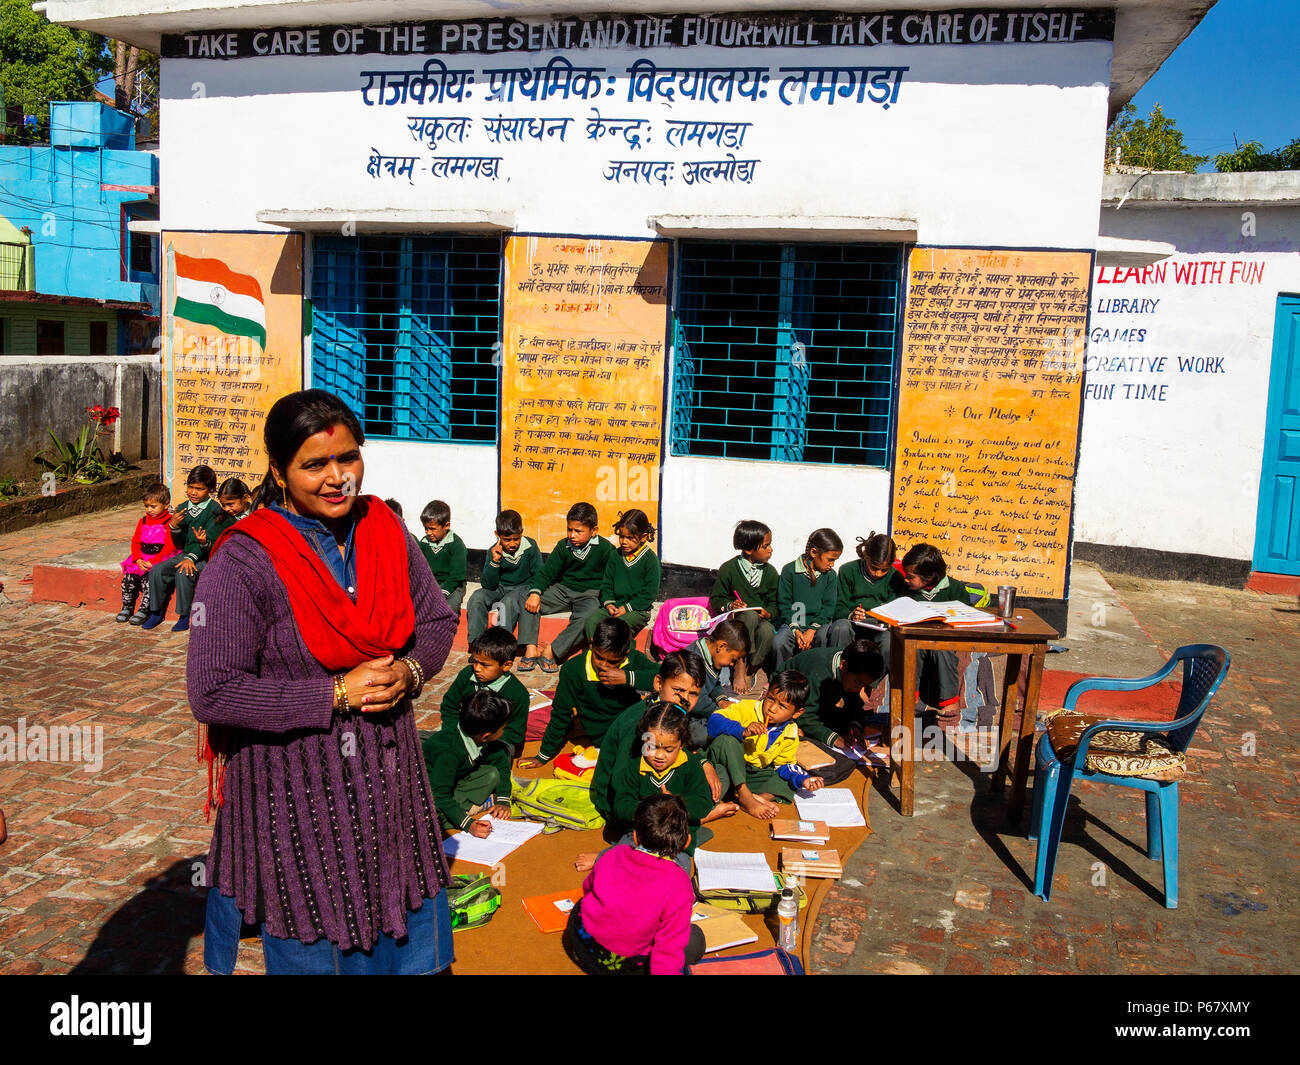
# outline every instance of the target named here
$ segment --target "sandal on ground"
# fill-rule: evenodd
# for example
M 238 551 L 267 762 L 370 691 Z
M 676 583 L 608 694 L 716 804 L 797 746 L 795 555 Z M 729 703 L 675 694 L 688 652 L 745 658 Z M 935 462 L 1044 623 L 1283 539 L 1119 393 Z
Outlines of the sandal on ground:
M 129 621 L 132 616 L 132 609 L 124 608 L 115 616 L 115 621 L 119 623 L 125 623 Z
M 554 658 L 546 656 L 538 656 L 538 662 L 543 672 L 550 674 L 558 673 L 560 665 Z
M 538 661 L 537 656 L 522 656 L 518 661 L 516 668 L 516 672 L 522 672 L 533 671 L 536 667 Z

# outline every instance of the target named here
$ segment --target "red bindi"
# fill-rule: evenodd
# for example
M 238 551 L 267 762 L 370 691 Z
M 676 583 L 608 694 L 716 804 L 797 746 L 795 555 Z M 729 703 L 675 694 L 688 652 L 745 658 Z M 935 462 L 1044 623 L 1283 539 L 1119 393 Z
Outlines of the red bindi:
M 325 431 L 326 431 L 328 435 L 332 436 L 336 428 L 332 425 L 326 427 Z

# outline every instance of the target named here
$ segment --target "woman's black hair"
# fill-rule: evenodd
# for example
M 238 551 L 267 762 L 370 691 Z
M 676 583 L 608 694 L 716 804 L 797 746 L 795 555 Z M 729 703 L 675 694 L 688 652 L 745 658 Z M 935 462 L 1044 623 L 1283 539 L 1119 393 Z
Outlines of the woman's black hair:
M 621 658 L 628 653 L 632 642 L 632 632 L 628 623 L 621 618 L 611 616 L 603 619 L 595 626 L 591 639 L 591 648 Z
M 687 744 L 689 735 L 689 716 L 684 707 L 655 700 L 647 700 L 645 709 L 638 726 L 637 735 L 643 743 L 649 732 L 664 732 L 678 739 L 684 748 Z
M 742 552 L 755 550 L 761 547 L 764 539 L 771 534 L 770 528 L 763 523 L 756 520 L 746 519 L 737 523 L 733 533 L 733 547 L 737 550 Z
M 863 562 L 874 568 L 879 568 L 892 565 L 898 555 L 895 543 L 891 537 L 883 533 L 877 533 L 873 531 L 868 538 L 857 537 L 856 553 Z
M 649 519 L 645 512 L 639 509 L 631 509 L 620 514 L 614 523 L 613 529 L 616 533 L 622 530 L 628 535 L 634 537 L 646 536 L 650 542 L 654 542 L 656 529 Z
M 307 439 L 340 423 L 351 432 L 358 446 L 364 444 L 364 432 L 354 412 L 337 396 L 320 389 L 308 389 L 283 396 L 272 406 L 266 417 L 263 436 L 269 461 L 268 470 L 263 481 L 254 494 L 254 508 L 283 498 L 283 492 L 277 484 L 274 469 L 285 475 L 289 464 Z
M 946 563 L 940 551 L 932 545 L 921 543 L 913 546 L 905 555 L 902 561 L 905 569 L 911 570 L 925 583 L 927 587 L 937 583 L 947 575 Z
M 243 498 L 249 496 L 250 492 L 246 484 L 239 477 L 230 477 L 221 482 L 216 492 L 218 499 L 226 498 L 230 499 Z
M 703 662 L 697 655 L 683 651 L 677 651 L 666 655 L 662 661 L 658 672 L 658 676 L 662 683 L 684 674 L 689 675 L 701 689 L 705 681 L 705 668 Z
M 841 539 L 835 531 L 829 528 L 820 528 L 811 533 L 806 543 L 805 554 L 810 554 L 814 549 L 820 553 L 830 551 L 842 552 L 843 546 Z
M 685 803 L 679 795 L 660 794 L 647 797 L 638 804 L 634 817 L 634 828 L 638 845 L 651 853 L 664 857 L 672 858 L 684 850 L 690 838 L 690 825 Z

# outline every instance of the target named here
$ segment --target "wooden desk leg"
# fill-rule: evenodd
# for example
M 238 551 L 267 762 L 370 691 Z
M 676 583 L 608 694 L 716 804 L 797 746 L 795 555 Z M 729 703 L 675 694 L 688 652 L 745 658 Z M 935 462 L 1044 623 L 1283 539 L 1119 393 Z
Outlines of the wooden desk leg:
M 887 778 L 891 789 L 901 785 L 900 754 L 895 748 L 898 729 L 902 722 L 902 692 L 904 681 L 902 639 L 891 633 L 889 733 L 886 738 L 891 747 L 890 765 Z
M 1032 758 L 1038 703 L 1045 660 L 1046 646 L 1041 644 L 1034 648 L 1031 657 L 1021 724 L 1015 756 L 1013 783 L 1007 810 L 1008 819 L 1017 824 L 1021 818 L 1030 763 Z
M 990 782 L 991 792 L 1000 793 L 1005 786 L 1005 780 L 1010 758 L 1010 740 L 1015 709 L 1018 701 L 1018 680 L 1022 664 L 1022 656 L 1018 654 L 1007 654 L 999 722 L 999 746 L 997 763 Z
M 915 708 L 917 693 L 917 652 L 905 645 L 900 712 L 901 757 L 899 761 L 900 777 L 900 811 L 903 816 L 913 817 L 914 785 L 914 756 L 917 740 L 914 734 L 916 721 Z

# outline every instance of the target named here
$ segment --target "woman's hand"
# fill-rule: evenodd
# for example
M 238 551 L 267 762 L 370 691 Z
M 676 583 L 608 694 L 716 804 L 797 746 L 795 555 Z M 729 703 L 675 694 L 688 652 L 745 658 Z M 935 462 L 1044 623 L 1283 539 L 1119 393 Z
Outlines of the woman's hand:
M 389 710 L 414 687 L 415 680 L 410 671 L 404 664 L 394 663 L 394 658 L 391 654 L 381 658 L 364 662 L 346 674 L 344 679 L 349 706 L 366 713 L 376 713 Z

